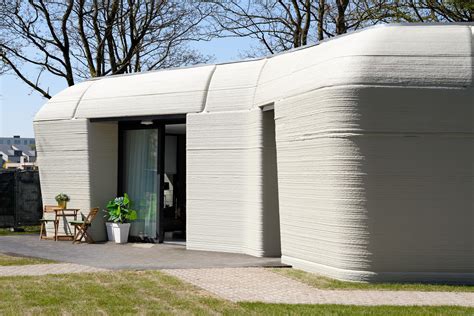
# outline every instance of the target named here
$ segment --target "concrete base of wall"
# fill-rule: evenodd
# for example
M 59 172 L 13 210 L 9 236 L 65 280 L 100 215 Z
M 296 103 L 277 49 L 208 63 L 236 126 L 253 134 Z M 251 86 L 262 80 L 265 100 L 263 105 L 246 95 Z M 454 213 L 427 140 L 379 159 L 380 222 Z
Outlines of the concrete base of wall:
M 474 273 L 457 273 L 435 272 L 375 272 L 361 271 L 341 269 L 287 256 L 282 256 L 282 263 L 290 265 L 294 268 L 310 272 L 319 274 L 343 281 L 368 282 L 404 282 L 419 283 L 440 283 L 459 284 L 474 285 Z
M 259 251 L 254 249 L 248 248 L 237 248 L 232 249 L 228 247 L 224 246 L 221 247 L 217 244 L 211 248 L 206 244 L 202 244 L 195 241 L 191 242 L 187 241 L 186 244 L 186 249 L 189 250 L 203 251 L 216 252 L 228 253 L 243 254 L 249 255 L 254 257 L 265 258 L 278 258 L 281 256 L 277 256 L 272 252 Z

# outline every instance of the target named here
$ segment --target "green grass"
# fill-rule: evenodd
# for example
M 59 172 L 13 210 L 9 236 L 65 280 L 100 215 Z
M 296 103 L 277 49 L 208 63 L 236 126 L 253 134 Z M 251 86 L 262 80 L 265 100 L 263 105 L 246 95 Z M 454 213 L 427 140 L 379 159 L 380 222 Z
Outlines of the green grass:
M 0 253 L 0 266 L 12 266 L 25 265 L 38 264 L 42 264 L 53 263 L 53 261 L 39 258 L 26 257 L 20 256 L 15 256 L 7 255 Z
M 39 234 L 40 230 L 40 226 L 21 226 L 17 228 L 19 228 L 25 231 L 11 231 L 11 229 L 9 228 L 0 228 L 0 236 L 14 235 L 31 234 Z
M 89 315 L 93 314 L 114 315 L 135 314 L 146 315 L 258 315 L 474 315 L 474 308 L 452 307 L 403 307 L 381 306 L 376 307 L 321 305 L 299 305 L 248 303 L 234 303 L 216 297 L 204 291 L 158 271 L 118 271 L 91 274 L 65 275 L 54 275 L 35 277 L 0 277 L 0 315 L 64 315 Z
M 116 272 L 74 275 L 54 275 L 38 277 L 10 277 L 0 278 L 0 315 L 12 315 L 27 314 L 48 315 L 71 314 L 81 315 L 102 314 L 112 315 L 137 314 L 184 314 L 191 315 L 220 314 L 227 313 L 232 314 L 245 312 L 244 308 L 236 304 L 216 298 L 203 291 L 192 286 L 181 282 L 177 279 L 156 271 L 138 272 L 122 272 Z
M 474 315 L 474 308 L 469 308 L 449 306 L 430 307 L 424 306 L 373 306 L 369 307 L 363 306 L 339 305 L 298 305 L 276 304 L 248 303 L 239 303 L 240 306 L 246 309 L 246 313 L 250 314 L 254 313 L 258 315 L 365 315 L 382 315 L 386 316 L 399 315 L 421 315 L 425 316 L 436 315 Z
M 333 289 L 356 290 L 393 290 L 420 291 L 437 291 L 460 292 L 474 292 L 474 286 L 470 285 L 453 285 L 431 284 L 409 283 L 370 283 L 348 282 L 337 280 L 311 273 L 310 273 L 296 269 L 286 268 L 279 268 L 277 269 L 272 269 L 273 272 L 280 274 L 299 281 L 319 289 Z

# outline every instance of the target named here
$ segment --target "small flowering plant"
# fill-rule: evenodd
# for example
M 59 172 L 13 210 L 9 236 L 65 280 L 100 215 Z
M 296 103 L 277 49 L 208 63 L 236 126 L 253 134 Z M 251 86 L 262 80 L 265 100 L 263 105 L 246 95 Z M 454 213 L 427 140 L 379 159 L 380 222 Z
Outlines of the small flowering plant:
M 137 219 L 137 211 L 130 209 L 131 202 L 127 193 L 125 193 L 123 197 L 118 197 L 108 202 L 105 212 L 107 213 L 108 219 L 111 222 L 124 224 L 122 223 L 133 221 Z
M 69 202 L 70 200 L 69 196 L 67 194 L 63 193 L 59 193 L 55 198 L 56 202 L 60 203 L 63 202 Z

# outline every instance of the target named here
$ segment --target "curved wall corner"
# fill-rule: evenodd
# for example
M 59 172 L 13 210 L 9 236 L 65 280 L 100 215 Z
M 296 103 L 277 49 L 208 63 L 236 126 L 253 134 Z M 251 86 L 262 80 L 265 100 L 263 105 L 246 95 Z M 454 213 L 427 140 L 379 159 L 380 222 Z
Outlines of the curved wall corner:
M 358 32 L 335 38 L 325 42 L 268 58 L 261 72 L 255 96 L 255 105 L 260 106 L 321 88 L 354 85 L 408 86 L 441 87 L 467 87 L 472 85 L 473 61 L 472 27 L 465 25 L 440 25 L 408 26 L 386 25 L 386 26 L 370 28 Z
M 472 232 L 474 196 L 472 192 L 474 185 L 474 120 L 472 103 L 474 92 L 472 88 L 383 87 L 355 85 L 320 89 L 275 103 L 282 255 L 282 261 L 296 267 L 341 279 L 360 281 L 435 281 L 474 282 L 474 236 Z
M 51 120 L 67 120 L 73 118 L 80 101 L 82 97 L 87 90 L 93 83 L 95 81 L 84 81 L 86 82 L 79 83 L 71 87 L 68 87 L 52 97 L 49 101 L 42 106 L 35 116 L 34 120 L 35 122 Z
M 83 96 L 76 112 L 76 118 L 99 118 L 122 117 L 155 115 L 182 114 L 199 112 L 203 110 L 209 82 L 215 69 L 215 65 L 202 66 L 178 69 L 168 69 L 160 71 L 153 71 L 140 74 L 133 74 L 121 76 L 112 76 L 93 81 L 93 83 Z
M 253 106 L 255 92 L 260 74 L 266 62 L 266 59 L 247 61 L 217 65 L 215 71 L 212 76 L 209 87 L 206 101 L 205 112 L 222 112 L 229 111 L 250 110 Z

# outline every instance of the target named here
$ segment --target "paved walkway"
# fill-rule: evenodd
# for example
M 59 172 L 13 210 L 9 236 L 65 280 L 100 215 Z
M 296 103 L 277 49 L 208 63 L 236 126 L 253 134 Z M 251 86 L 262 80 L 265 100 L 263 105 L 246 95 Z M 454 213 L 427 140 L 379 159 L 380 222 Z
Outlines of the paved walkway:
M 9 266 L 0 266 L 0 277 L 13 276 L 35 276 L 51 274 L 61 274 L 82 273 L 86 273 L 107 271 L 107 270 L 88 266 L 68 263 L 62 263 L 58 264 L 37 264 L 31 265 Z
M 284 303 L 368 305 L 454 305 L 474 307 L 474 293 L 397 291 L 325 290 L 319 290 L 261 267 L 282 266 L 279 258 L 257 258 L 245 255 L 186 250 L 183 245 L 164 244 L 156 245 L 130 244 L 122 245 L 110 244 L 84 244 L 74 245 L 70 242 L 39 241 L 37 236 L 0 236 L 0 253 L 13 253 L 26 256 L 44 258 L 66 263 L 0 267 L 0 276 L 36 275 L 95 272 L 113 269 L 132 269 L 137 270 L 158 269 L 232 301 L 257 301 L 273 303 Z
M 123 244 L 108 243 L 86 244 L 74 244 L 70 241 L 63 241 L 39 240 L 37 235 L 20 235 L 16 236 L 0 236 L 0 253 L 11 253 L 25 256 L 42 258 L 60 262 L 65 262 L 92 266 L 107 269 L 121 269 L 144 270 L 152 269 L 197 268 L 244 267 L 255 267 L 282 266 L 280 258 L 259 258 L 241 254 L 186 250 L 184 244 L 137 244 L 133 243 Z
M 320 290 L 262 268 L 225 268 L 221 269 L 175 269 L 163 271 L 177 277 L 231 301 L 256 301 L 272 303 L 305 304 L 332 304 L 355 305 L 447 305 L 474 306 L 474 293 L 448 292 L 391 291 L 343 290 Z

